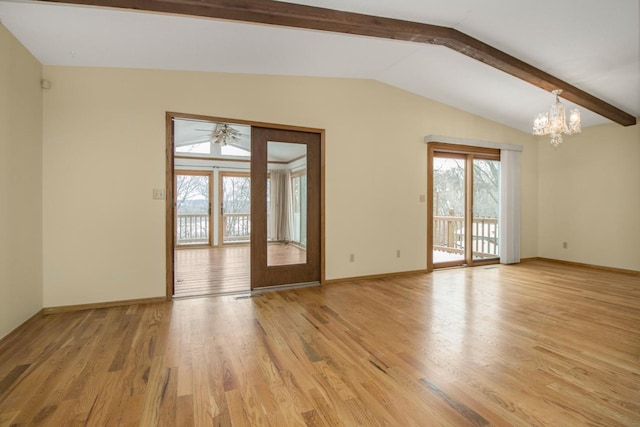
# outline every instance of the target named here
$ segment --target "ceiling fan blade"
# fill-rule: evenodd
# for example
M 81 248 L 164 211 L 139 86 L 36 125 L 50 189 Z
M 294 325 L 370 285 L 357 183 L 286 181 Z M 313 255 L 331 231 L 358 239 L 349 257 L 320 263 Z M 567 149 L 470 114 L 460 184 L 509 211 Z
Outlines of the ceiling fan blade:
M 205 142 L 209 142 L 211 140 L 207 137 L 205 138 L 199 138 L 191 140 L 184 141 L 174 144 L 178 147 L 203 143 Z
M 240 149 L 246 151 L 250 151 L 250 149 L 248 147 L 244 146 L 243 145 L 236 142 L 227 142 L 227 145 Z

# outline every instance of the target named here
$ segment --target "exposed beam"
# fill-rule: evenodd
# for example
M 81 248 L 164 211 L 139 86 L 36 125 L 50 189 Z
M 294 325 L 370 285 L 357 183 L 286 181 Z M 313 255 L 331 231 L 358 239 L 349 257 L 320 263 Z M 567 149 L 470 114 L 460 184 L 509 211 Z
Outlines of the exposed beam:
M 489 45 L 452 28 L 309 6 L 269 0 L 45 0 L 43 1 L 121 8 L 186 15 L 318 30 L 445 46 L 545 90 L 563 89 L 562 97 L 585 108 L 624 126 L 636 125 L 636 117 L 564 81 Z

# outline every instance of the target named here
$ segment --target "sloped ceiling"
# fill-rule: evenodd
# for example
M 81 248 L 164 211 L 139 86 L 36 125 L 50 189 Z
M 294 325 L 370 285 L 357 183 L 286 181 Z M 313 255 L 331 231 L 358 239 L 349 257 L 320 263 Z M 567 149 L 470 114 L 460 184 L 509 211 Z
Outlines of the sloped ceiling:
M 550 93 L 442 46 L 221 20 L 114 9 L 23 1 L 1 1 L 0 20 L 44 65 L 94 66 L 357 78 L 374 79 L 530 133 L 532 119 L 538 112 L 547 111 L 554 98 Z M 640 116 L 640 2 L 633 0 L 540 0 L 536 2 L 518 2 L 506 0 L 469 0 L 447 1 L 423 0 L 299 0 L 295 3 L 451 27 L 482 41 L 559 78 L 635 116 Z M 610 122 L 605 118 L 582 108 L 584 127 Z M 564 101 L 569 109 L 573 103 Z

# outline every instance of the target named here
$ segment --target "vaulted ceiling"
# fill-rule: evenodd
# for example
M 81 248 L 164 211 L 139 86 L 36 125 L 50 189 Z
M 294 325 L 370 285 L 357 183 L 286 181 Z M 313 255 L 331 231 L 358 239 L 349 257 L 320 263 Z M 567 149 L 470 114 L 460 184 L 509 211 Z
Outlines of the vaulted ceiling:
M 44 2 L 0 0 L 0 20 L 44 65 L 95 66 L 374 79 L 530 133 L 532 119 L 538 112 L 547 111 L 554 98 L 549 92 L 471 57 L 468 46 L 450 48 L 403 33 L 402 40 L 222 19 Z M 539 0 L 535 2 L 504 0 L 439 0 L 299 0 L 293 3 L 445 27 L 489 45 L 499 51 L 598 99 L 620 111 L 617 116 L 601 111 L 607 118 L 581 107 L 584 127 L 617 120 L 618 115 L 640 117 L 640 3 L 636 0 Z M 250 20 L 300 26 L 289 17 L 277 20 L 275 12 Z M 387 27 L 373 19 L 364 34 L 381 31 Z M 246 19 L 249 15 L 226 11 L 221 16 L 233 19 Z M 172 3 L 147 0 L 134 3 L 139 6 Z M 116 5 L 134 2 L 103 0 L 97 3 Z M 237 2 L 237 4 L 270 4 L 260 0 Z M 350 15 L 336 14 L 338 21 Z M 214 0 L 223 5 L 235 2 Z M 569 109 L 573 102 L 564 101 Z

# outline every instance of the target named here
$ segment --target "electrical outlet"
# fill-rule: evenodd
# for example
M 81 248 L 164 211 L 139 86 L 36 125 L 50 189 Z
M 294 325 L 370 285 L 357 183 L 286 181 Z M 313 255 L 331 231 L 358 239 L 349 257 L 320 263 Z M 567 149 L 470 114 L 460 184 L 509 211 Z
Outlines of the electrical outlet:
M 396 257 L 399 258 L 401 257 L 401 251 L 399 248 L 396 252 Z
M 351 253 L 349 258 L 350 262 L 354 262 L 355 260 L 355 254 Z
M 568 248 L 568 242 L 563 242 L 562 245 L 563 248 L 566 249 Z

